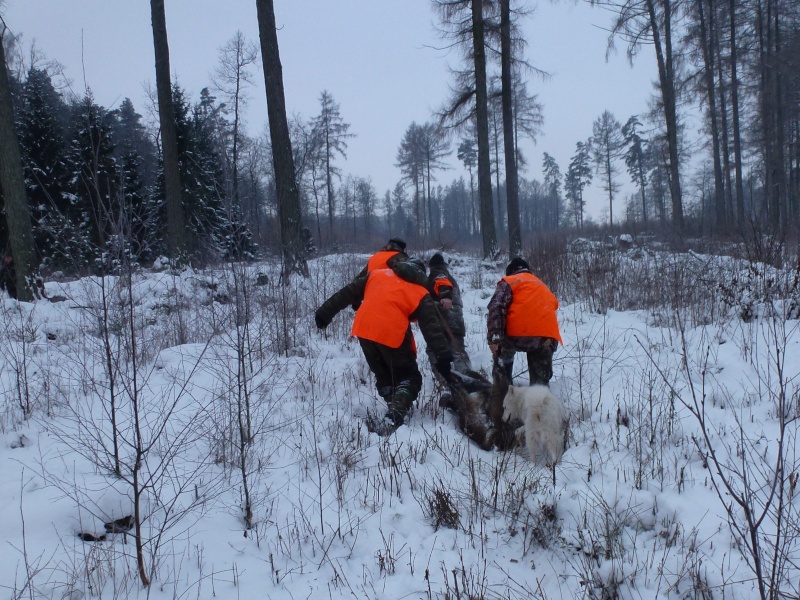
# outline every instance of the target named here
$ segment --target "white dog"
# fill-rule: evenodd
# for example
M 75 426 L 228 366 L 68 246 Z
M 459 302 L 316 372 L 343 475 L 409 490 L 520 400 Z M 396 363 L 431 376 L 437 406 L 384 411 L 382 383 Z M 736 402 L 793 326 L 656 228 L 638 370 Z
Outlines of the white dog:
M 564 451 L 565 411 L 561 401 L 545 384 L 519 387 L 510 386 L 504 399 L 504 411 L 503 418 L 506 422 L 519 418 L 523 423 L 526 444 L 533 462 L 543 462 L 548 466 L 554 466 L 561 458 Z M 520 436 L 519 428 L 516 435 Z

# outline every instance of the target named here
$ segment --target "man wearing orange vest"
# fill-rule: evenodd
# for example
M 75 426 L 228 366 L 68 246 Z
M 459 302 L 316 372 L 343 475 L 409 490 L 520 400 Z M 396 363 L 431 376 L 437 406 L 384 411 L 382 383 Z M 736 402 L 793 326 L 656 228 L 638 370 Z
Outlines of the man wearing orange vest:
M 530 384 L 548 384 L 552 376 L 552 355 L 562 341 L 556 314 L 559 304 L 557 299 L 542 281 L 531 273 L 529 264 L 521 258 L 517 257 L 510 261 L 506 269 L 506 276 L 499 281 L 494 294 L 488 305 L 487 330 L 487 341 L 498 365 L 507 378 L 508 382 L 512 382 L 514 359 L 516 352 L 527 352 Z
M 410 323 L 416 319 L 429 348 L 435 356 L 437 369 L 446 377 L 450 377 L 452 356 L 449 342 L 442 327 L 435 303 L 425 287 L 402 278 L 389 268 L 374 270 L 350 283 L 331 296 L 314 314 L 317 328 L 324 329 L 340 311 L 356 302 L 362 302 L 353 320 L 351 334 L 358 339 L 368 365 L 375 376 L 378 393 L 386 402 L 388 407 L 383 428 L 376 428 L 377 433 L 389 433 L 402 425 L 421 389 L 422 377 L 417 365 L 416 350 Z M 418 259 L 410 259 L 407 263 L 421 269 L 421 276 L 424 280 L 425 264 Z
M 389 239 L 387 243 L 384 247 L 369 258 L 366 266 L 357 274 L 356 279 L 364 277 L 370 272 L 377 269 L 394 268 L 397 264 L 407 261 L 409 258 L 405 252 L 406 246 L 406 242 L 398 237 L 394 237 Z M 352 305 L 353 310 L 358 310 L 360 305 L 360 300 L 356 300 Z
M 374 254 L 368 259 L 367 266 L 361 271 L 357 277 L 361 277 L 374 270 L 385 268 L 392 268 L 399 262 L 406 262 L 409 258 L 405 251 L 407 245 L 405 241 L 397 237 L 392 237 L 383 248 Z

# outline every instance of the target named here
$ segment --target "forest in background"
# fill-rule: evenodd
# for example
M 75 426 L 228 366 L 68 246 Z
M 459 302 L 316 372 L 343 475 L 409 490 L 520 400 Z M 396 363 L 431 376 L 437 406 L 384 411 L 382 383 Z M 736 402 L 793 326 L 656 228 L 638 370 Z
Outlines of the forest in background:
M 452 93 L 426 123 L 410 123 L 398 145 L 396 162 L 402 176 L 392 190 L 376 190 L 368 174 L 347 163 L 347 142 L 354 134 L 333 95 L 321 90 L 318 114 L 306 119 L 284 115 L 290 141 L 290 178 L 298 196 L 301 223 L 294 225 L 297 252 L 373 246 L 390 235 L 403 235 L 415 244 L 481 249 L 489 257 L 502 248 L 516 254 L 540 232 L 562 229 L 586 236 L 618 232 L 666 231 L 677 241 L 689 236 L 752 237 L 766 232 L 782 238 L 795 232 L 800 212 L 800 6 L 791 0 L 727 1 L 593 1 L 611 14 L 609 44 L 626 50 L 632 61 L 645 44 L 655 49 L 654 79 L 658 81 L 649 114 L 617 116 L 605 110 L 577 144 L 569 165 L 559 165 L 543 147 L 540 177 L 520 177 L 521 166 L 535 173 L 538 159 L 521 153 L 520 140 L 535 139 L 546 116 L 532 89 L 539 83 L 517 26 L 532 4 L 507 0 L 488 2 L 431 0 L 442 38 L 462 50 L 462 69 L 453 72 Z M 46 57 L 21 43 L 12 23 L 3 23 L 3 45 L 7 77 L 13 105 L 13 131 L 18 143 L 36 267 L 47 272 L 87 273 L 117 268 L 124 261 L 148 266 L 159 256 L 175 254 L 170 241 L 185 238 L 180 252 L 195 265 L 287 253 L 271 134 L 250 135 L 243 126 L 242 111 L 262 57 L 259 46 L 236 31 L 222 49 L 207 88 L 186 91 L 176 80 L 151 90 L 152 105 L 135 107 L 128 97 L 112 108 L 96 104 L 90 89 L 74 90 L 55 57 Z M 180 187 L 181 236 L 168 226 L 167 180 L 176 171 Z M 166 168 L 161 107 L 170 100 L 177 168 Z M 601 188 L 607 200 L 603 223 L 586 217 L 584 193 L 589 185 Z M 443 185 L 445 157 L 455 154 L 468 174 Z M 0 248 L 12 250 L 7 203 L 1 203 Z M 685 114 L 702 114 L 702 131 L 686 131 Z M 621 195 L 622 184 L 635 191 Z

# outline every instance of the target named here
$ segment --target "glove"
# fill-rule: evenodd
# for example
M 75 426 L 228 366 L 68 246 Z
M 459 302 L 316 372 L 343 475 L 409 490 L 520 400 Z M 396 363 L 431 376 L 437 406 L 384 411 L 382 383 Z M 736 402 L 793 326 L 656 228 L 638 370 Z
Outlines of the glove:
M 436 367 L 439 372 L 445 379 L 449 381 L 451 377 L 451 364 L 452 356 L 447 355 L 437 358 Z
M 324 329 L 328 326 L 329 322 L 324 319 L 319 313 L 315 313 L 315 323 L 318 329 Z

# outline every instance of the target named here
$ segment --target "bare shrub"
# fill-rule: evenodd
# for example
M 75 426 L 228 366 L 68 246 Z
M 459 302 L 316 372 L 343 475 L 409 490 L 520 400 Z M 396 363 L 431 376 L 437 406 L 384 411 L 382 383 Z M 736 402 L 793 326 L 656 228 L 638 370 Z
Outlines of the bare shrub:
M 450 492 L 441 480 L 424 491 L 424 502 L 422 506 L 423 513 L 436 531 L 442 527 L 453 529 L 458 529 L 460 522 L 460 517 L 458 509 Z
M 684 329 L 680 329 L 683 376 L 682 381 L 675 381 L 661 370 L 653 354 L 648 354 L 670 390 L 694 419 L 699 431 L 691 439 L 707 466 L 712 486 L 724 508 L 730 531 L 753 573 L 753 581 L 761 600 L 777 600 L 796 591 L 790 572 L 794 572 L 797 566 L 796 545 L 799 535 L 800 511 L 793 500 L 796 484 L 795 470 L 798 417 L 794 407 L 798 390 L 786 370 L 786 350 L 789 331 L 783 318 L 771 318 L 758 325 L 770 349 L 767 364 L 754 363 L 758 375 L 757 394 L 772 401 L 776 430 L 769 435 L 775 443 L 767 444 L 764 430 L 755 428 L 746 415 L 746 405 L 739 403 L 739 409 L 731 411 L 736 423 L 735 429 L 720 436 L 720 425 L 714 421 L 710 403 L 721 396 L 726 406 L 737 407 L 737 401 L 728 391 L 721 389 L 709 394 L 714 387 L 712 377 L 711 344 L 701 338 L 700 348 L 690 348 Z M 691 360 L 700 350 L 697 363 Z

